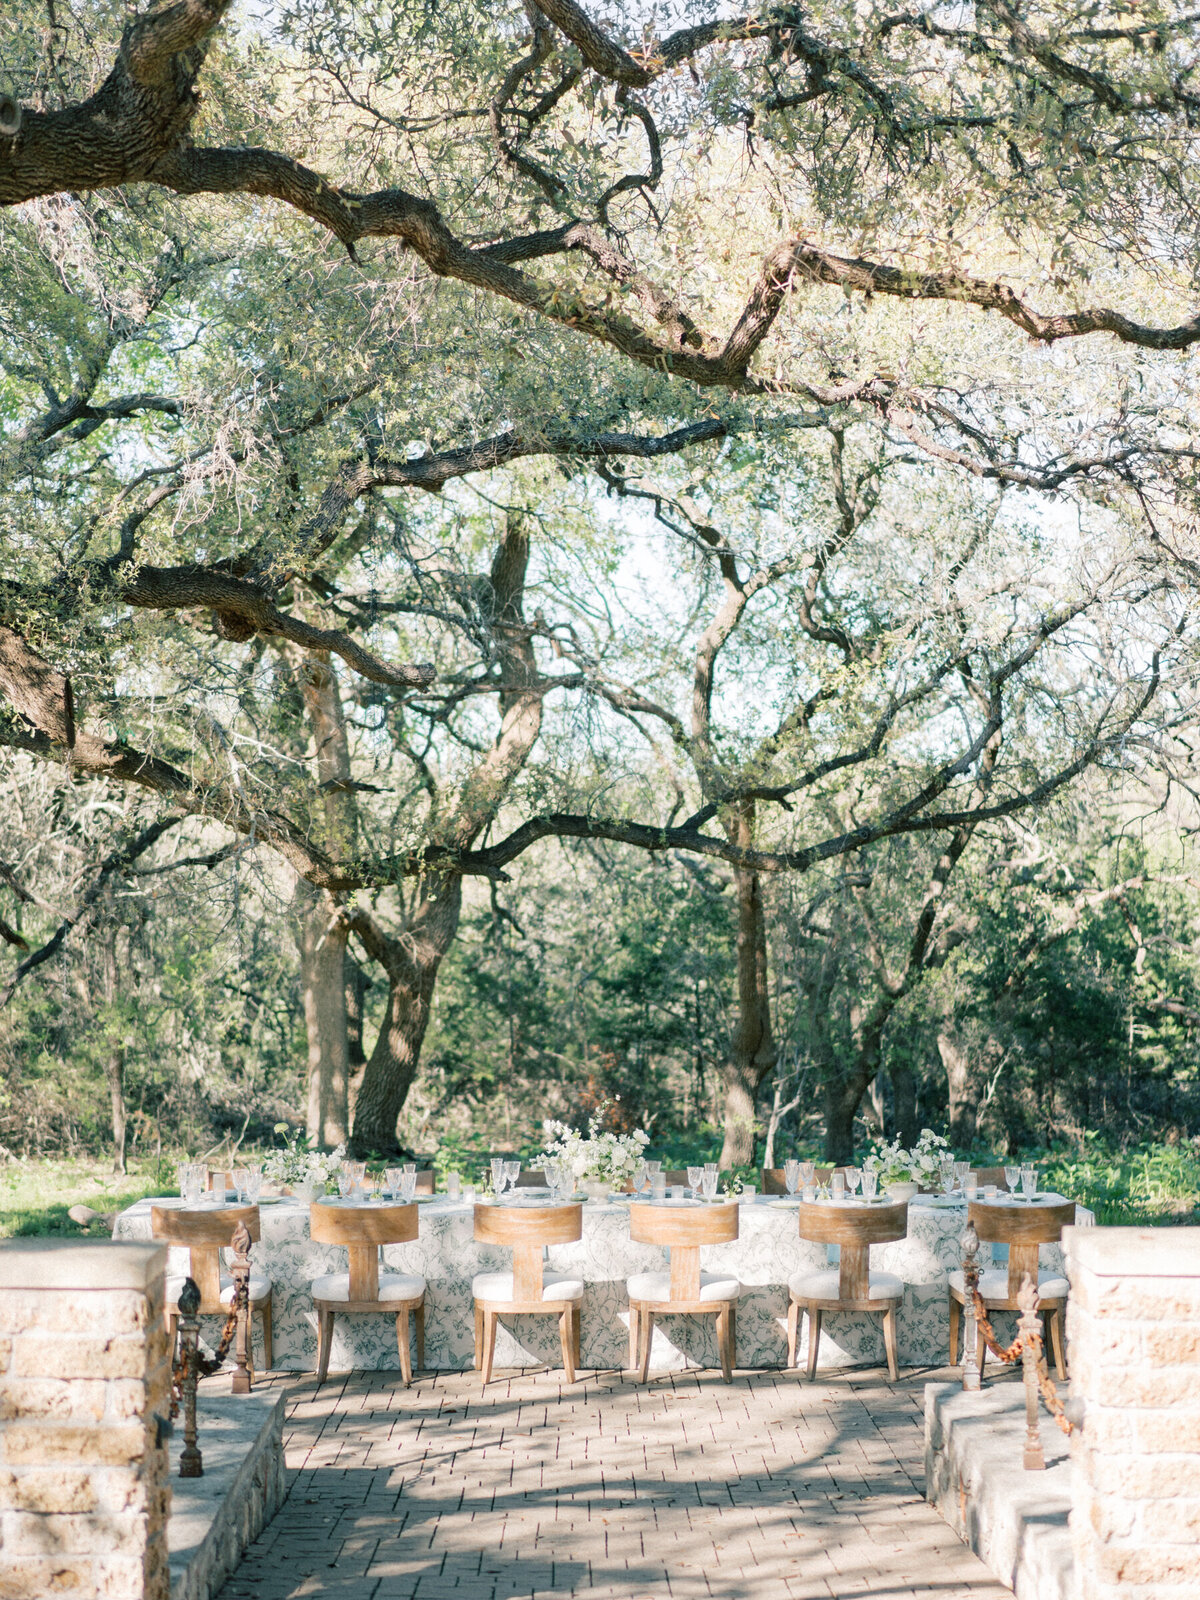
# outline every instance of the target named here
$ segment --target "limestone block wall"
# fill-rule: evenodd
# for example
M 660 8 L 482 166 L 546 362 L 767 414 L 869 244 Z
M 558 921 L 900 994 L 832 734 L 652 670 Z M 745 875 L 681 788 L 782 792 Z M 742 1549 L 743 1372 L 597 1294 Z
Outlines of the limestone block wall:
M 0 1600 L 38 1600 L 51 1595 L 70 1600 L 170 1600 L 166 1528 L 170 1495 L 166 1447 L 158 1443 L 159 1423 L 169 1413 L 169 1352 L 163 1322 L 164 1246 L 40 1238 L 0 1243 Z
M 1073 1443 L 1074 1472 L 1071 1524 L 1079 1594 L 1089 1600 L 1195 1600 L 1200 1594 L 1200 1228 L 1074 1228 L 1064 1234 L 1071 1288 L 1068 1312 L 1072 1399 L 1083 1403 L 1083 1426 Z

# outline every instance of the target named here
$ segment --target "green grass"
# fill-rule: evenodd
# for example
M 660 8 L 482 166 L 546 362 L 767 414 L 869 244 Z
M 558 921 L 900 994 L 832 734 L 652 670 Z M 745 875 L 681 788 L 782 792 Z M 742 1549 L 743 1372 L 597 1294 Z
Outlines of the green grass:
M 1094 1209 L 1099 1225 L 1174 1225 L 1200 1223 L 1200 1148 L 1195 1141 L 1175 1145 L 1147 1144 L 1120 1152 L 1098 1137 L 1088 1136 L 1080 1153 L 1045 1152 L 1041 1156 L 1044 1184 Z
M 0 1168 L 0 1238 L 34 1235 L 86 1236 L 102 1234 L 103 1226 L 97 1223 L 85 1228 L 72 1221 L 67 1214 L 70 1206 L 81 1203 L 100 1213 L 118 1210 L 146 1196 L 176 1192 L 175 1160 L 166 1158 L 131 1161 L 127 1175 L 112 1174 L 110 1160 L 85 1158 L 15 1161 Z

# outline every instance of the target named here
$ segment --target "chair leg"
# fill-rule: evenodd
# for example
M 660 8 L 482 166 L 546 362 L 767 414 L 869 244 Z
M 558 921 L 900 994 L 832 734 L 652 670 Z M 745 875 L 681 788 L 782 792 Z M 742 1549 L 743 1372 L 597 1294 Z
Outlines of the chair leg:
M 639 1382 L 646 1383 L 648 1376 L 651 1347 L 655 1320 L 653 1311 L 648 1308 L 642 1309 L 639 1320 L 640 1351 L 639 1370 Z
M 483 1314 L 484 1327 L 482 1369 L 482 1383 L 484 1387 L 490 1382 L 492 1373 L 497 1322 L 497 1313 L 491 1310 L 485 1310 Z
M 898 1381 L 898 1359 L 896 1313 L 894 1302 L 883 1314 L 883 1326 L 888 1373 L 892 1383 Z
M 629 1309 L 629 1355 L 628 1368 L 632 1372 L 637 1371 L 639 1360 L 639 1317 L 638 1310 L 635 1304 L 631 1302 Z
M 476 1371 L 482 1370 L 483 1360 L 484 1314 L 479 1302 L 475 1300 L 474 1309 L 474 1367 Z
M 728 1342 L 731 1367 L 735 1368 L 737 1364 L 737 1302 L 731 1302 L 729 1308 L 728 1331 Z
M 273 1356 L 273 1303 L 272 1298 L 268 1297 L 259 1308 L 261 1317 L 264 1352 L 264 1371 L 271 1371 L 274 1365 Z
M 568 1308 L 560 1312 L 558 1320 L 564 1373 L 569 1384 L 575 1382 L 574 1355 L 572 1344 L 572 1310 Z
M 817 1370 L 819 1346 L 821 1333 L 822 1311 L 814 1304 L 810 1302 L 808 1306 L 809 1328 L 809 1349 L 807 1375 L 810 1381 L 815 1380 Z
M 796 1299 L 790 1297 L 789 1302 L 787 1332 L 787 1366 L 789 1370 L 795 1367 L 796 1362 L 799 1330 L 800 1305 Z
M 576 1372 L 581 1368 L 581 1308 L 577 1305 L 572 1308 L 571 1318 L 573 1362 Z
M 983 1381 L 987 1352 L 986 1336 L 980 1328 L 977 1337 L 977 1363 L 979 1370 L 981 1385 Z
M 729 1344 L 729 1331 L 730 1307 L 727 1302 L 716 1313 L 716 1334 L 722 1377 L 726 1383 L 732 1383 L 732 1373 Z
M 423 1298 L 415 1309 L 417 1369 L 422 1372 L 425 1368 L 425 1303 Z
M 956 1298 L 950 1294 L 949 1301 L 949 1365 L 954 1366 L 957 1362 L 960 1330 L 961 1308 Z
M 412 1378 L 412 1369 L 410 1344 L 411 1328 L 410 1311 L 406 1308 L 397 1313 L 396 1324 L 398 1350 L 402 1375 L 405 1386 L 411 1386 Z
M 319 1387 L 326 1380 L 330 1358 L 334 1315 L 332 1309 L 321 1307 L 319 1313 L 318 1335 L 319 1339 L 318 1367 L 316 1380 Z
M 1050 1313 L 1049 1322 L 1057 1376 L 1060 1381 L 1066 1380 L 1067 1374 L 1063 1335 L 1063 1307 L 1057 1307 Z

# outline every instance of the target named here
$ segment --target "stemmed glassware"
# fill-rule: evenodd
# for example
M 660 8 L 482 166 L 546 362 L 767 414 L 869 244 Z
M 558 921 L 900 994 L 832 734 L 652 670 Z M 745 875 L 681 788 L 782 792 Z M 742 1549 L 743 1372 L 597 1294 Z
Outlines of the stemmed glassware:
M 504 1192 L 506 1176 L 506 1163 L 503 1158 L 491 1158 L 490 1165 L 493 1193 L 498 1200 Z
M 641 1194 L 650 1187 L 650 1179 L 648 1163 L 643 1161 L 638 1164 L 632 1179 L 634 1194 Z
M 802 1161 L 800 1165 L 800 1186 L 806 1189 L 815 1185 L 816 1171 L 815 1163 L 811 1161 Z
M 504 1162 L 504 1176 L 508 1190 L 515 1191 L 521 1170 L 521 1161 L 510 1161 Z
M 247 1164 L 244 1170 L 244 1180 L 239 1186 L 243 1203 L 251 1205 L 258 1204 L 260 1199 L 263 1179 L 262 1167 L 258 1164 Z
M 688 1166 L 686 1170 L 688 1186 L 694 1198 L 699 1198 L 705 1170 L 703 1164 L 695 1166 Z
M 864 1201 L 872 1200 L 876 1197 L 878 1182 L 878 1173 L 873 1170 L 864 1169 L 861 1176 L 862 1193 Z
M 800 1184 L 802 1165 L 799 1161 L 793 1159 L 784 1161 L 784 1180 L 786 1191 L 789 1196 L 795 1195 Z
M 405 1171 L 400 1174 L 395 1197 L 403 1204 L 408 1204 L 413 1202 L 416 1192 L 417 1175 L 415 1169 L 410 1172 Z
M 717 1163 L 707 1163 L 703 1169 L 702 1180 L 703 1197 L 710 1202 L 715 1199 L 719 1182 L 720 1170 Z
M 852 1197 L 857 1195 L 862 1175 L 859 1169 L 855 1167 L 848 1167 L 844 1169 L 847 1188 Z
M 956 1160 L 953 1165 L 955 1181 L 955 1188 L 960 1192 L 964 1192 L 965 1181 L 970 1170 L 970 1165 L 969 1161 Z
M 1003 1168 L 1006 1187 L 1010 1195 L 1016 1197 L 1020 1185 L 1021 1169 L 1019 1165 L 1007 1165 Z
M 385 1169 L 384 1176 L 385 1194 L 394 1199 L 399 1193 L 400 1185 L 404 1175 L 403 1168 L 394 1166 Z
M 1038 1168 L 1034 1165 L 1022 1165 L 1020 1172 L 1020 1180 L 1023 1199 L 1027 1202 L 1032 1201 L 1037 1191 Z

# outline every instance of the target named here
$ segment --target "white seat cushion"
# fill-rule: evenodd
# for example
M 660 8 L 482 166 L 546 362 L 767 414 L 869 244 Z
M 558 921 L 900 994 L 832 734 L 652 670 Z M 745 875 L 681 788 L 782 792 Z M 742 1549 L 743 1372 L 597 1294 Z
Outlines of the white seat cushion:
M 472 1291 L 475 1299 L 494 1301 L 514 1301 L 514 1284 L 512 1272 L 489 1272 L 475 1275 L 472 1281 Z M 581 1300 L 585 1294 L 583 1281 L 568 1275 L 543 1270 L 543 1298 L 550 1301 L 567 1300 L 572 1301 Z
M 795 1275 L 789 1281 L 789 1291 L 797 1300 L 836 1300 L 839 1296 L 839 1268 L 815 1270 Z M 903 1296 L 903 1280 L 893 1274 L 871 1270 L 869 1274 L 868 1299 L 897 1299 Z
M 1008 1284 L 1008 1273 L 1006 1268 L 995 1268 L 981 1272 L 979 1290 L 984 1300 L 1005 1300 L 1009 1299 Z M 1063 1276 L 1040 1270 L 1038 1277 L 1038 1288 L 1041 1299 L 1046 1300 L 1067 1298 L 1070 1284 Z M 965 1295 L 965 1279 L 961 1269 L 954 1269 L 947 1275 L 950 1287 Z
M 180 1293 L 186 1280 L 182 1275 L 167 1276 L 165 1283 L 165 1300 L 168 1307 L 176 1307 Z M 249 1294 L 252 1301 L 263 1299 L 270 1293 L 272 1286 L 270 1279 L 255 1275 L 252 1271 L 249 1283 Z M 228 1305 L 232 1303 L 234 1285 L 232 1278 L 222 1275 L 220 1296 L 222 1304 Z
M 651 1272 L 633 1275 L 626 1283 L 630 1300 L 664 1302 L 670 1299 L 670 1272 Z M 740 1296 L 741 1286 L 739 1280 L 732 1277 L 701 1272 L 700 1277 L 700 1301 L 734 1300 Z
M 379 1302 L 387 1302 L 418 1299 L 425 1293 L 426 1285 L 424 1277 L 385 1273 L 380 1272 L 379 1277 L 378 1297 Z M 314 1299 L 347 1302 L 349 1298 L 349 1272 L 322 1275 L 311 1283 L 311 1292 Z

